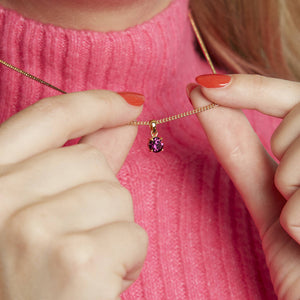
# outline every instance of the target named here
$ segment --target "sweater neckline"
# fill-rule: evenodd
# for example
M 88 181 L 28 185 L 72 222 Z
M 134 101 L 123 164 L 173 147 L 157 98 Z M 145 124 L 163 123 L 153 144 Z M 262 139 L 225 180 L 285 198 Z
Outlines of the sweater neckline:
M 188 17 L 189 0 L 174 0 L 169 6 L 151 19 L 143 23 L 122 31 L 102 32 L 68 29 L 28 19 L 14 11 L 0 7 L 0 58 L 32 74 L 69 93 L 93 89 L 106 89 L 114 91 L 130 91 L 144 94 L 146 98 L 146 103 L 140 119 L 157 119 L 180 113 L 191 109 L 185 94 L 186 85 L 201 73 L 210 72 L 205 62 L 201 62 L 194 48 L 194 38 Z M 57 92 L 12 71 L 1 68 L 2 78 L 10 84 L 4 86 L 3 93 L 15 97 L 17 103 L 8 105 L 11 109 L 7 115 L 11 115 L 43 98 L 57 95 Z
M 186 3 L 189 1 L 183 0 L 172 0 L 168 6 L 151 18 L 141 23 L 127 28 L 127 29 L 116 31 L 113 30 L 104 32 L 102 31 L 89 30 L 83 29 L 81 30 L 69 28 L 51 24 L 52 23 L 46 23 L 33 19 L 24 16 L 20 13 L 12 9 L 7 8 L 0 4 L 0 15 L 5 14 L 9 18 L 21 21 L 25 23 L 31 27 L 37 27 L 42 28 L 46 31 L 69 34 L 74 35 L 87 35 L 102 36 L 104 35 L 113 36 L 125 34 L 130 34 L 138 30 L 148 30 L 150 26 L 150 28 L 161 19 L 169 18 L 175 6 L 181 5 L 185 2 Z

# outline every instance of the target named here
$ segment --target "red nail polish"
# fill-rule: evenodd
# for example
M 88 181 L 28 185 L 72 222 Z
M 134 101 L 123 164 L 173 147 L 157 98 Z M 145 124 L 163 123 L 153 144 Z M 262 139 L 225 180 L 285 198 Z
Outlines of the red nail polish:
M 231 81 L 231 76 L 227 75 L 219 74 L 211 74 L 207 75 L 201 75 L 196 78 L 197 83 L 202 86 L 208 88 L 219 88 L 227 86 Z
M 143 105 L 145 101 L 145 97 L 141 94 L 129 92 L 119 92 L 118 94 L 124 98 L 128 104 L 135 106 L 141 106 Z

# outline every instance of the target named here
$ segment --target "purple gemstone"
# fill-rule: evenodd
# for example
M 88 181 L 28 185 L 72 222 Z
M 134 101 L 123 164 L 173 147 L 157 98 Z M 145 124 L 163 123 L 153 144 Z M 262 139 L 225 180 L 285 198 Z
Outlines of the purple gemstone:
M 161 138 L 157 137 L 153 137 L 153 138 L 149 140 L 149 144 L 148 144 L 150 151 L 155 152 L 153 153 L 157 153 L 163 150 L 164 143 L 163 143 Z

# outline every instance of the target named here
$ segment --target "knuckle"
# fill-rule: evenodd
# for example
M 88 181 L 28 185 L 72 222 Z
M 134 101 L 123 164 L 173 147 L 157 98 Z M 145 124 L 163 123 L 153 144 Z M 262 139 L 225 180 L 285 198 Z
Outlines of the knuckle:
M 98 165 L 107 165 L 107 163 L 105 157 L 96 147 L 86 144 L 81 144 L 77 146 L 83 158 L 84 159 L 90 161 L 92 162 L 90 163 L 94 163 Z
M 40 112 L 44 114 L 42 115 L 45 116 L 50 119 L 54 118 L 56 119 L 61 117 L 68 120 L 69 116 L 67 112 L 67 108 L 66 105 L 64 101 L 62 101 L 62 97 L 65 95 L 59 95 L 61 96 L 57 96 L 49 98 L 45 98 L 38 102 L 34 105 L 32 107 L 36 109 Z
M 31 249 L 34 247 L 42 247 L 46 242 L 48 238 L 48 234 L 40 219 L 36 217 L 32 211 L 28 209 L 29 210 L 24 210 L 13 215 L 7 220 L 5 228 L 7 233 L 9 237 L 9 241 L 15 246 L 17 245 L 22 251 L 26 251 Z
M 134 213 L 133 202 L 132 197 L 130 193 L 126 188 L 121 186 L 122 198 L 122 207 L 128 216 L 132 217 L 132 222 L 134 219 Z
M 101 115 L 99 119 L 99 123 L 100 127 L 104 126 L 111 119 L 113 111 L 115 110 L 114 105 L 115 101 L 115 97 L 114 93 L 111 92 L 106 90 L 89 90 L 84 92 L 86 96 L 90 98 L 91 99 L 97 99 L 99 102 L 99 97 L 101 100 Z
M 101 91 L 103 95 L 102 95 L 101 99 L 101 103 L 102 107 L 104 113 L 102 113 L 100 123 L 101 121 L 102 126 L 108 122 L 108 121 L 111 117 L 114 110 L 114 106 L 113 103 L 115 102 L 113 98 L 113 94 L 110 92 L 105 91 Z
M 259 98 L 258 97 L 263 99 L 267 89 L 267 84 L 265 79 L 262 75 L 254 74 L 252 75 L 248 76 L 247 82 L 249 94 L 248 97 L 249 97 L 253 99 Z
M 122 212 L 127 216 L 130 216 L 130 220 L 134 221 L 133 220 L 133 204 L 132 197 L 129 191 L 124 187 L 118 183 L 111 182 L 110 184 L 109 182 L 109 189 L 111 189 L 111 193 L 112 193 L 118 197 L 119 201 L 119 207 Z
M 256 74 L 252 75 L 248 78 L 250 79 L 249 84 L 251 85 L 252 89 L 249 89 L 254 91 L 257 95 L 264 94 L 265 88 L 266 88 L 266 84 L 263 76 Z
M 92 266 L 94 259 L 94 246 L 93 242 L 89 238 L 81 236 L 81 237 L 75 236 L 77 237 L 72 236 L 72 237 L 63 238 L 60 242 L 57 243 L 53 251 L 54 259 L 54 263 L 59 266 L 62 271 L 70 278 L 74 278 L 81 275 L 89 270 Z
M 137 224 L 133 222 L 131 223 L 129 223 L 129 228 L 130 234 L 133 240 L 133 241 L 136 245 L 136 247 L 145 253 L 146 253 L 148 246 L 148 236 L 146 231 L 142 227 Z
M 133 203 L 131 195 L 129 191 L 118 182 L 113 182 L 96 182 L 92 183 L 91 190 L 94 194 L 99 195 L 100 198 L 104 197 L 107 199 L 116 202 L 118 213 L 122 215 L 120 217 L 128 221 L 134 221 Z

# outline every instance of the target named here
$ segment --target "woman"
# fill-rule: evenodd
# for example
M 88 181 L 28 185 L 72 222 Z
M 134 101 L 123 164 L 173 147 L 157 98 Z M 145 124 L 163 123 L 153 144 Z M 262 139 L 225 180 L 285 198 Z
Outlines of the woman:
M 280 299 L 299 299 L 299 267 L 300 255 L 298 227 L 299 201 L 299 83 L 250 75 L 198 76 L 211 72 L 194 48 L 194 38 L 188 19 L 188 0 L 144 1 L 35 1 L 1 0 L 1 58 L 69 93 L 65 95 L 1 66 L 1 120 L 6 122 L 0 127 L 1 187 L 1 213 L 0 268 L 1 299 L 118 299 L 122 292 L 125 299 L 276 299 L 275 292 Z M 213 101 L 221 106 L 198 115 L 202 128 L 196 116 L 156 126 L 160 136 L 164 138 L 165 151 L 158 154 L 148 152 L 147 145 L 151 133 L 148 127 L 142 125 L 136 138 L 137 127 L 126 125 L 133 120 L 155 120 L 190 110 L 190 104 L 185 95 L 185 88 L 197 75 L 198 86 L 188 85 L 188 95 L 195 107 L 203 106 Z M 269 157 L 243 114 L 235 108 L 255 109 L 265 114 L 285 119 L 272 137 L 272 150 L 280 162 L 279 167 Z M 276 76 L 268 60 L 253 66 L 251 59 L 241 52 L 247 63 L 226 48 L 232 59 L 223 59 L 221 52 L 214 52 L 220 59 L 220 68 L 236 71 L 248 70 Z M 225 44 L 212 25 L 218 22 L 221 29 L 226 26 L 203 2 L 197 10 L 199 24 L 211 47 Z M 247 116 L 268 151 L 268 140 L 280 121 L 248 110 Z M 229 7 L 227 14 L 217 2 L 217 10 L 229 18 L 229 13 L 243 17 Z M 285 76 L 297 76 L 297 66 L 293 71 L 283 68 Z M 210 144 L 219 160 L 231 178 L 232 183 L 211 151 Z M 65 141 L 76 138 L 68 144 L 73 146 L 61 148 Z M 114 176 L 118 173 L 118 180 L 130 191 L 132 198 Z M 245 200 L 245 207 L 232 182 Z M 253 224 L 246 207 L 250 212 L 258 229 Z

